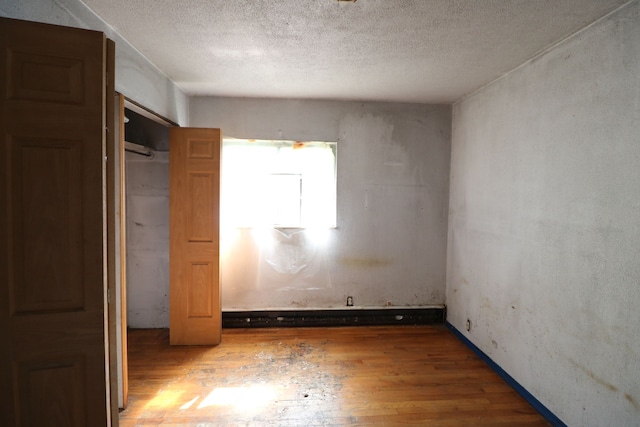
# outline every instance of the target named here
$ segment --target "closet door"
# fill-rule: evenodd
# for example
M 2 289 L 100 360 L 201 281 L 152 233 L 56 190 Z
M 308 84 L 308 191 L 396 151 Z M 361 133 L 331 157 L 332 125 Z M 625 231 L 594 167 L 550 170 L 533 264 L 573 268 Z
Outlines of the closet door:
M 0 18 L 0 329 L 3 334 L 0 350 L 0 426 L 106 426 L 109 421 L 107 370 L 105 350 L 105 290 L 103 185 L 105 126 L 106 39 L 102 33 Z
M 217 129 L 170 128 L 170 344 L 175 345 L 218 345 L 221 339 L 221 316 L 219 274 L 219 211 L 221 132 Z

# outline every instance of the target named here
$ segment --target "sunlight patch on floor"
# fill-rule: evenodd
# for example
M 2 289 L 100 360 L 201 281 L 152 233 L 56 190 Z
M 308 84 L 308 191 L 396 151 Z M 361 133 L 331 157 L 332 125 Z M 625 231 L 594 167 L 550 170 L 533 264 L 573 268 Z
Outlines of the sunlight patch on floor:
M 162 407 L 166 408 L 175 406 L 178 401 L 183 394 L 183 390 L 160 390 L 156 395 L 146 406 L 146 408 L 153 408 Z
M 197 402 L 200 397 L 201 396 L 196 396 L 191 400 L 187 402 L 180 407 L 181 410 L 185 410 L 191 408 L 192 405 Z
M 145 409 L 162 408 L 168 409 L 173 408 L 179 408 L 180 410 L 199 409 L 210 407 L 233 407 L 234 409 L 248 411 L 261 408 L 277 400 L 279 396 L 278 387 L 264 384 L 252 385 L 233 387 L 219 387 L 215 388 L 207 395 L 203 399 L 201 394 L 194 397 L 187 401 L 190 396 L 186 395 L 183 390 L 170 389 L 158 391 L 156 395 L 145 405 Z
M 250 385 L 252 386 L 234 387 L 220 387 L 213 390 L 198 404 L 197 408 L 199 409 L 211 406 L 233 406 L 237 409 L 250 409 L 264 406 L 276 400 L 279 395 L 275 387 L 267 385 Z

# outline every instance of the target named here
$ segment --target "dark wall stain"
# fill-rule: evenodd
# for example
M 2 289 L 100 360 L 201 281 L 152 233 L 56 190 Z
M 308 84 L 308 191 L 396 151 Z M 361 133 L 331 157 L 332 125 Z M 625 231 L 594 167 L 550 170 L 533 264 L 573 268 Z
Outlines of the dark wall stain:
M 636 410 L 640 410 L 640 405 L 630 394 L 626 393 L 624 395 L 625 399 L 631 403 Z
M 597 376 L 590 370 L 578 363 L 571 359 L 569 359 L 570 361 L 573 365 L 581 370 L 595 381 L 601 385 L 605 387 L 611 391 L 616 392 L 618 391 L 618 388 L 599 377 Z
M 345 257 L 338 260 L 341 264 L 354 267 L 365 268 L 383 267 L 392 264 L 391 260 L 387 259 L 367 257 L 358 258 L 354 257 Z

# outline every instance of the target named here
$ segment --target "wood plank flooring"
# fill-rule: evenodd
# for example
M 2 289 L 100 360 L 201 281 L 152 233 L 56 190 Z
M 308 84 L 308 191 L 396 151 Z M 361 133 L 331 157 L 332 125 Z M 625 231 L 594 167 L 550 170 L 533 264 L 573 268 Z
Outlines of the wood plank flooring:
M 549 426 L 546 420 L 444 326 L 393 326 L 383 327 L 225 329 L 219 347 L 169 346 L 168 329 L 129 330 L 129 407 L 120 414 L 120 426 L 353 426 L 357 425 L 502 426 Z

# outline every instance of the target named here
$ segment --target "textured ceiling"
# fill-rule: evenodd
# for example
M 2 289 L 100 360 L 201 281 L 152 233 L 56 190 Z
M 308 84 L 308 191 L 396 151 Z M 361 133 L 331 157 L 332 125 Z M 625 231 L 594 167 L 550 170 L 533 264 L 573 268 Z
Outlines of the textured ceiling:
M 325 0 L 82 0 L 189 95 L 402 101 L 429 103 L 451 102 L 473 91 L 531 58 L 541 51 L 624 4 L 628 0 L 359 0 L 355 3 Z

